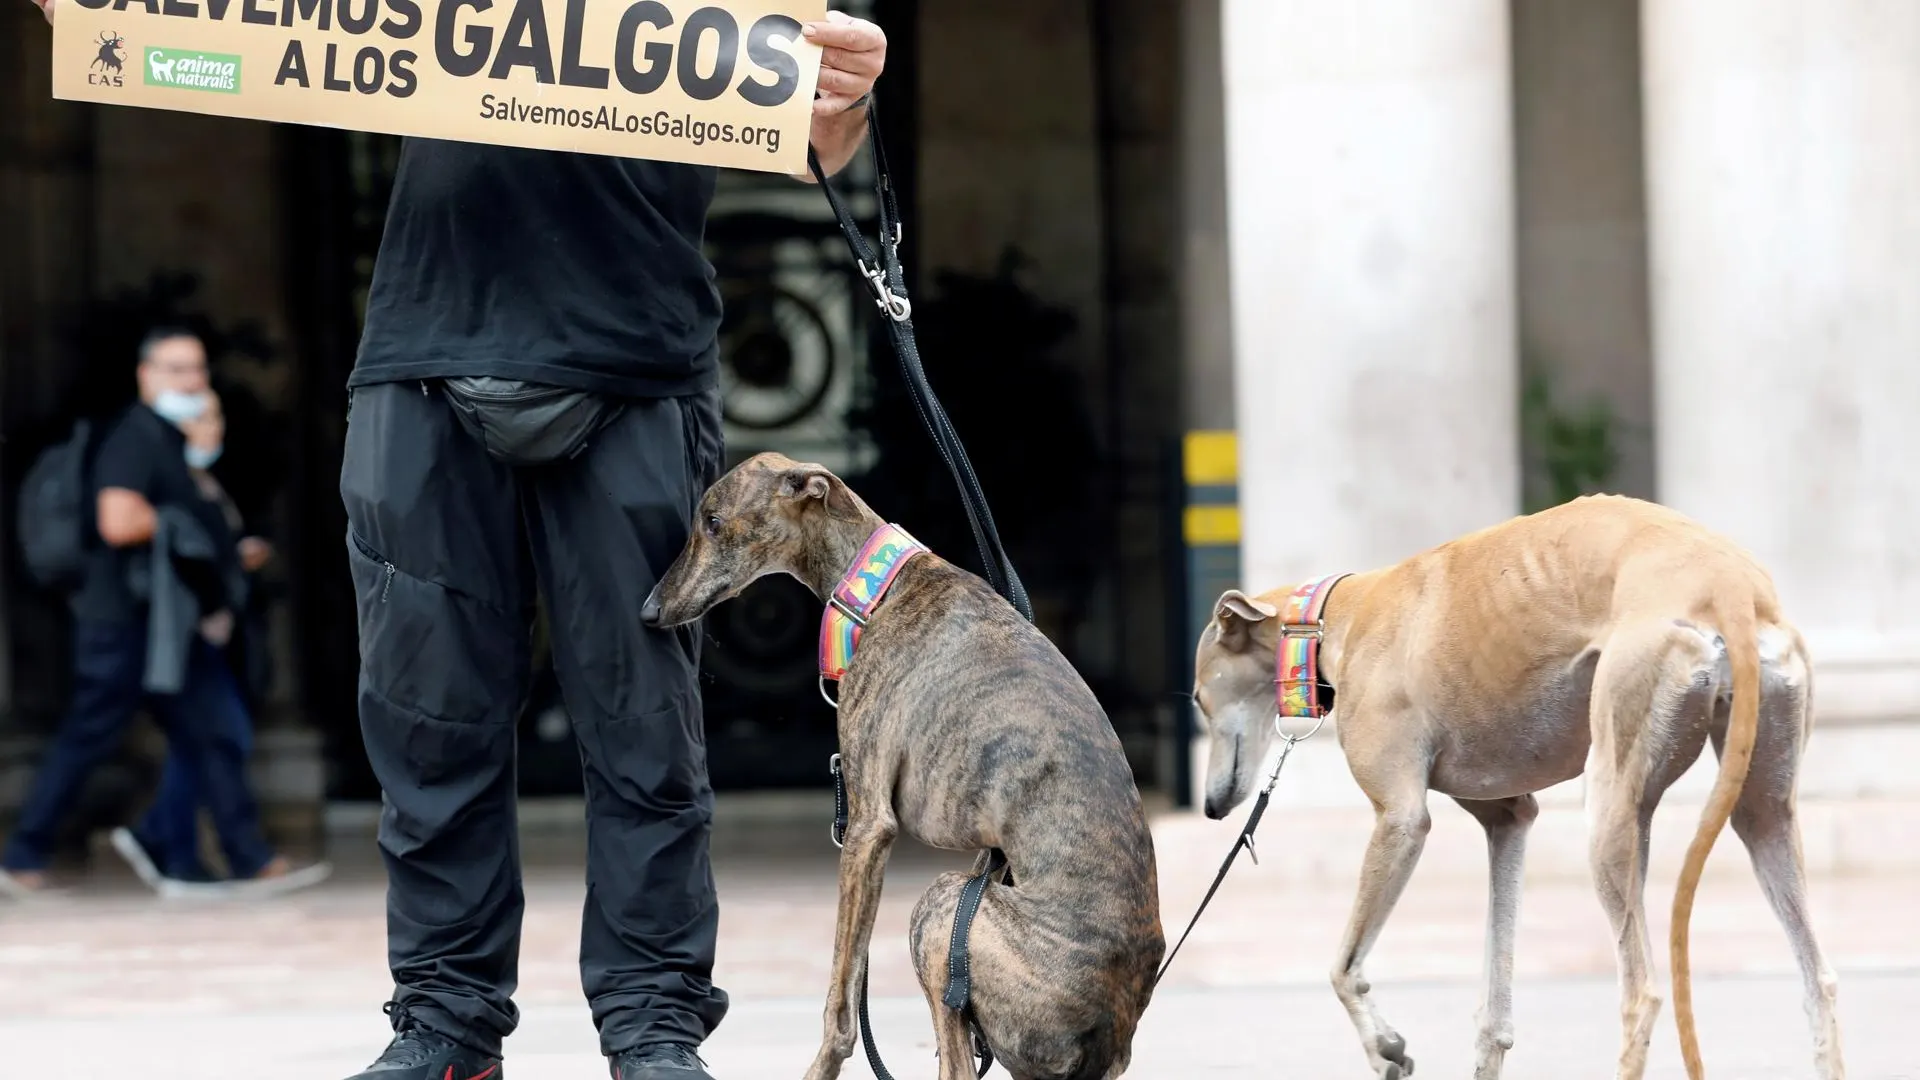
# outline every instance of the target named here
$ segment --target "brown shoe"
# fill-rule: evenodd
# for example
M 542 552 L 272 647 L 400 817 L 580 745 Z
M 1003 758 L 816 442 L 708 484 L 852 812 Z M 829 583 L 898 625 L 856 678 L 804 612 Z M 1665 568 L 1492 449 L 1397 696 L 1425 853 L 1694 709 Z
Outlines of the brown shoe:
M 53 891 L 46 874 L 42 871 L 8 871 L 0 868 L 0 895 L 19 900 L 27 900 L 51 894 Z
M 331 864 L 323 861 L 295 867 L 285 856 L 277 855 L 251 878 L 236 882 L 236 889 L 246 896 L 279 895 L 320 884 L 330 876 L 332 869 Z

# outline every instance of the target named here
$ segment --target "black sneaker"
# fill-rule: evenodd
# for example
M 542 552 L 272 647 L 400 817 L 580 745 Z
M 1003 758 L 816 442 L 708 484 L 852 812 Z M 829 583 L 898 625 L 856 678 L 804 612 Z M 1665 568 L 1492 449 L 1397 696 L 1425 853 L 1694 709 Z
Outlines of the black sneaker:
M 675 1043 L 658 1043 L 639 1047 L 613 1056 L 610 1060 L 610 1075 L 613 1080 L 714 1080 L 691 1045 Z
M 396 1035 L 384 1052 L 366 1069 L 347 1080 L 502 1080 L 501 1060 L 479 1054 L 424 1026 L 412 1016 L 404 1005 L 389 1001 L 383 1008 L 394 1023 Z

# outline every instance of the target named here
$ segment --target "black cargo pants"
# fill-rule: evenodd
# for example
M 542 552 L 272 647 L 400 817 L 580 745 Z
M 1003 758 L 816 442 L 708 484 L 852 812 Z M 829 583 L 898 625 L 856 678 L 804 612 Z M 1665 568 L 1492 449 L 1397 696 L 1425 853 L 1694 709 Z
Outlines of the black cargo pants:
M 524 905 L 515 812 L 516 716 L 528 694 L 535 582 L 547 598 L 554 664 L 583 758 L 589 840 L 580 960 L 583 985 L 606 1054 L 653 1042 L 701 1043 L 727 1012 L 728 996 L 711 983 L 719 911 L 708 848 L 712 807 L 697 679 L 697 631 L 649 631 L 638 622 L 642 602 L 684 544 L 693 510 L 722 463 L 718 395 L 634 401 L 574 459 L 517 469 L 498 463 L 461 425 L 437 385 L 403 382 L 357 388 L 352 397 L 341 482 L 360 629 L 359 711 L 365 746 L 384 793 L 379 842 L 388 876 L 389 957 L 397 1003 L 430 1028 L 491 1055 L 517 1024 L 517 962 Z

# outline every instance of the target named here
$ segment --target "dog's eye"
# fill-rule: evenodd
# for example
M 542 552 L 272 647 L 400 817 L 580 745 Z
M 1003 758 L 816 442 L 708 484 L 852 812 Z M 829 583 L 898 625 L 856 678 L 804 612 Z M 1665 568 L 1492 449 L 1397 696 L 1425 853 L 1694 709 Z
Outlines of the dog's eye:
M 722 524 L 721 519 L 715 515 L 709 515 L 705 520 L 705 528 L 706 534 L 710 537 L 716 536 Z

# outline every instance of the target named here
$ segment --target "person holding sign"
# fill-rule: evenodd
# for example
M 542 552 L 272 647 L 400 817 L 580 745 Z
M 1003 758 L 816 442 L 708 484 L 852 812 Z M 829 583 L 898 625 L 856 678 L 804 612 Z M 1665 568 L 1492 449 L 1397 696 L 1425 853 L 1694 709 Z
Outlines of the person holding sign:
M 515 826 L 515 717 L 528 689 L 532 603 L 536 585 L 547 601 L 556 670 L 584 758 L 589 844 L 580 967 L 602 1046 L 616 1080 L 711 1080 L 695 1051 L 727 1013 L 728 997 L 712 980 L 719 910 L 707 847 L 714 798 L 707 777 L 695 631 L 650 632 L 638 620 L 643 600 L 685 542 L 698 499 L 723 468 L 716 357 L 720 302 L 701 243 L 716 170 L 683 164 L 413 139 L 404 145 L 367 306 L 366 326 L 354 372 L 341 488 L 349 519 L 348 553 L 359 600 L 362 664 L 359 704 L 366 748 L 386 795 L 379 840 L 389 875 L 388 920 L 395 1038 L 363 1080 L 498 1080 L 502 1040 L 518 1022 L 513 1002 L 523 903 Z M 802 31 L 824 51 L 811 137 L 826 170 L 843 168 L 863 141 L 866 95 L 883 68 L 886 40 L 879 27 L 835 13 Z

